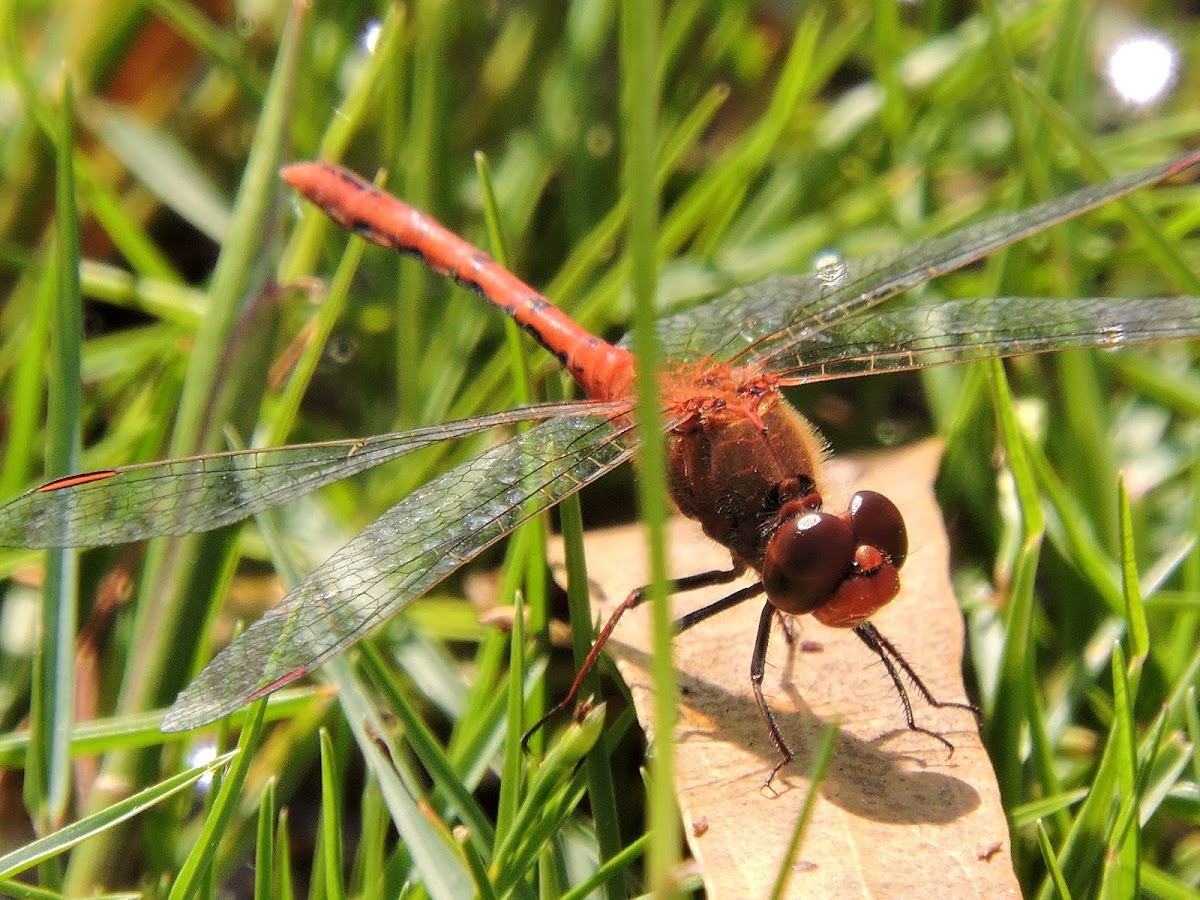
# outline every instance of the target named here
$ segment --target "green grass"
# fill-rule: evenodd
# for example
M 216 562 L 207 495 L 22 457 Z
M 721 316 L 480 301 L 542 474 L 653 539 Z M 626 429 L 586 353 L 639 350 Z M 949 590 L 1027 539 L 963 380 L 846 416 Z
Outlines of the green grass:
M 359 44 L 373 7 L 323 3 L 289 26 L 285 4 L 256 6 L 257 20 L 217 23 L 172 0 L 151 5 L 62 3 L 51 16 L 6 3 L 1 75 L 10 110 L 0 143 L 0 392 L 3 499 L 62 470 L 63 447 L 82 437 L 81 470 L 223 448 L 229 439 L 274 443 L 372 434 L 507 408 L 519 394 L 499 315 L 415 263 L 350 240 L 311 212 L 302 217 L 274 174 L 281 161 L 323 156 L 372 176 L 481 246 L 507 245 L 508 264 L 593 330 L 615 339 L 635 318 L 632 284 L 658 259 L 657 301 L 662 308 L 779 271 L 805 271 L 826 248 L 858 257 L 1163 160 L 1195 142 L 1197 74 L 1184 67 L 1174 97 L 1152 113 L 1125 111 L 1107 94 L 1076 20 L 1109 25 L 1088 5 L 1042 2 L 959 17 L 959 4 L 841 4 L 791 22 L 774 5 L 694 0 L 667 5 L 653 41 L 628 26 L 618 3 L 422 3 L 389 12 L 372 55 Z M 245 597 L 254 576 L 274 571 L 285 583 L 308 571 L 387 506 L 483 445 L 467 439 L 338 485 L 240 530 L 46 559 L 25 550 L 0 553 L 5 644 L 0 649 L 0 764 L 23 776 L 25 811 L 5 778 L 0 853 L 21 853 L 47 890 L 75 895 L 98 886 L 213 896 L 224 886 L 276 895 L 394 896 L 409 881 L 436 896 L 557 896 L 599 887 L 614 896 L 670 884 L 679 850 L 669 792 L 648 800 L 629 714 L 559 724 L 525 756 L 507 719 L 533 720 L 564 690 L 559 663 L 548 685 L 538 633 L 551 613 L 537 527 L 485 558 L 502 566 L 501 603 L 519 595 L 531 614 L 524 644 L 476 624 L 458 577 L 321 674 L 338 691 L 302 690 L 265 712 L 267 727 L 221 733 L 217 751 L 242 746 L 207 794 L 191 793 L 194 739 L 159 736 L 156 717 L 239 618 L 258 615 Z M 970 637 L 968 679 L 976 685 L 1012 831 L 1014 864 L 1026 894 L 1050 893 L 1057 877 L 1075 894 L 1195 896 L 1200 880 L 1196 681 L 1200 584 L 1197 416 L 1200 384 L 1188 345 L 1114 354 L 1075 353 L 799 390 L 803 409 L 850 411 L 816 421 L 837 448 L 886 444 L 936 430 L 951 440 L 941 490 Z M 1199 188 L 1165 185 L 932 285 L 930 296 L 1148 296 L 1197 293 Z M 70 586 L 43 602 L 41 643 L 27 644 L 31 580 L 77 569 L 80 636 L 72 645 Z M 1200 23 L 1160 1 L 1146 13 L 1188 60 L 1200 49 Z M 634 493 L 620 476 L 583 495 L 584 521 L 629 514 Z M 85 302 L 83 349 L 46 351 L 68 326 L 75 269 Z M 535 396 L 562 391 L 550 359 L 523 340 Z M 661 97 L 650 86 L 622 84 L 641 53 L 659 72 Z M 62 71 L 73 73 L 76 136 L 69 138 Z M 84 388 L 77 415 L 62 398 L 77 363 Z M 45 842 L 23 840 L 29 819 Z M 475 152 L 487 155 L 488 191 Z M 284 381 L 268 369 L 286 357 Z

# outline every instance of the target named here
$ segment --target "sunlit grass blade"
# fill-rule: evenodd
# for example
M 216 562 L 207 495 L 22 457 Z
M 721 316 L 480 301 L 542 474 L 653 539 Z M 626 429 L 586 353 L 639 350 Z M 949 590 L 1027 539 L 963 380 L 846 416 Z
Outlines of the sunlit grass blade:
M 273 897 L 275 880 L 277 876 L 276 861 L 276 843 L 278 836 L 275 827 L 276 818 L 275 801 L 275 778 L 270 778 L 261 793 L 255 847 L 255 881 L 254 894 L 255 900 L 268 900 Z
M 323 728 L 319 731 L 321 754 L 321 798 L 322 816 L 319 831 L 322 848 L 324 868 L 325 897 L 335 900 L 346 897 L 342 881 L 342 861 L 343 857 L 342 834 L 343 829 L 342 814 L 342 801 L 338 787 L 339 781 L 334 747 L 327 730 Z
M 635 862 L 644 855 L 649 845 L 650 835 L 644 834 L 623 849 L 620 853 L 604 862 L 593 874 L 563 894 L 561 900 L 582 900 L 601 887 L 609 886 L 613 889 L 619 889 L 621 885 L 631 883 L 630 870 Z
M 1013 827 L 1019 829 L 1035 824 L 1040 820 L 1057 814 L 1077 805 L 1086 798 L 1089 791 L 1085 788 L 1079 788 L 1065 793 L 1035 800 L 1017 807 L 1011 811 L 1010 816 Z
M 1054 849 L 1044 825 L 1038 820 L 1037 825 L 1037 835 L 1039 847 L 1042 853 L 1042 857 L 1050 874 L 1050 878 L 1057 892 L 1057 896 L 1063 900 L 1069 900 L 1073 896 L 1058 864 Z
M 262 734 L 265 699 L 255 703 L 240 736 L 234 763 L 225 774 L 192 848 L 171 885 L 169 900 L 181 900 L 195 895 L 204 880 L 211 877 L 211 869 L 226 828 L 236 811 L 240 794 Z
M 600 704 L 572 723 L 551 742 L 547 754 L 531 781 L 515 820 L 504 841 L 496 850 L 489 872 L 499 894 L 511 889 L 523 878 L 561 826 L 563 818 L 572 811 L 582 798 L 584 774 L 577 766 L 602 736 L 605 705 Z
M 209 762 L 178 773 L 134 795 L 95 814 L 84 817 L 59 830 L 0 857 L 0 883 L 116 825 L 178 793 L 188 789 L 204 777 L 227 765 L 238 756 L 239 751 L 231 751 L 215 758 Z
M 429 775 L 437 791 L 446 798 L 452 811 L 470 830 L 472 839 L 484 853 L 489 852 L 493 836 L 493 827 L 464 782 L 454 763 L 445 753 L 426 723 L 418 714 L 388 671 L 377 651 L 368 645 L 362 649 L 363 667 L 372 682 L 388 702 L 388 708 L 399 720 L 406 739 L 422 766 Z
M 280 811 L 278 822 L 275 857 L 277 864 L 276 876 L 273 882 L 274 890 L 272 896 L 281 900 L 293 900 L 294 892 L 292 881 L 291 858 L 291 845 L 288 824 L 288 811 L 284 809 Z
M 997 687 L 995 706 L 986 716 L 985 727 L 986 742 L 995 765 L 1002 795 L 1010 800 L 1023 794 L 1023 738 L 1031 729 L 1034 733 L 1035 767 L 1041 770 L 1038 774 L 1050 774 L 1046 737 L 1039 733 L 1043 726 L 1036 714 L 1035 687 L 1031 679 L 1035 668 L 1031 629 L 1034 605 L 1034 584 L 1044 527 L 1044 522 L 1032 472 L 1028 464 L 1024 439 L 1015 415 L 1002 364 L 994 360 L 988 364 L 999 432 L 1020 507 L 1022 538 L 1014 566 L 1006 628 L 1005 645 Z
M 835 720 L 825 727 L 813 758 L 812 767 L 808 775 L 809 783 L 804 804 L 797 819 L 771 894 L 772 900 L 782 900 L 787 894 L 794 867 L 820 793 L 821 788 L 833 756 L 839 732 L 839 722 Z

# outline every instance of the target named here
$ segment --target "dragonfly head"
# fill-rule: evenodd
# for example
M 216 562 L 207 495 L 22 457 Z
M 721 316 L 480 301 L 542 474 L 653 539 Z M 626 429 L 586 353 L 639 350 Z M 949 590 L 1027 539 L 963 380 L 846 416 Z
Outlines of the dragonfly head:
M 846 512 L 839 515 L 813 510 L 810 502 L 790 501 L 780 512 L 781 523 L 768 544 L 762 568 L 762 581 L 769 601 L 780 611 L 795 615 L 810 613 L 819 621 L 831 627 L 852 627 L 864 621 L 897 596 L 900 587 L 898 573 L 908 553 L 907 533 L 902 516 L 892 500 L 872 491 L 860 491 L 853 496 Z

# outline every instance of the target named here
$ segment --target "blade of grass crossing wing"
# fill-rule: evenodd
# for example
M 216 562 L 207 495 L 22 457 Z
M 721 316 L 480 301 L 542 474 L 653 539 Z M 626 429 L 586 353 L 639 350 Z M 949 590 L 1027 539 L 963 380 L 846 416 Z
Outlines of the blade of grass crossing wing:
M 567 589 L 575 665 L 578 671 L 590 651 L 593 632 L 589 596 L 590 584 L 588 579 L 584 549 L 584 529 L 581 505 L 577 494 L 560 505 L 560 521 L 567 574 Z M 602 863 L 617 856 L 622 849 L 615 787 L 609 753 L 602 741 L 589 754 L 585 762 L 589 797 Z M 599 678 L 593 669 L 585 680 L 580 693 L 581 698 L 600 697 Z M 619 878 L 608 889 L 609 896 L 616 894 L 624 896 L 628 889 Z
M 44 585 L 40 644 L 34 659 L 34 688 L 32 700 L 32 729 L 39 737 L 30 747 L 24 797 L 39 832 L 49 832 L 65 817 L 71 791 L 69 740 L 74 708 L 74 647 L 78 601 L 78 552 L 65 550 L 48 552 Z M 80 455 L 82 302 L 79 280 L 80 243 L 73 168 L 73 90 L 69 78 L 63 92 L 58 128 L 51 137 L 56 146 L 56 262 L 57 284 L 53 329 L 50 334 L 51 368 L 48 386 L 47 471 L 52 477 L 76 471 Z M 46 884 L 59 886 L 62 874 L 57 864 L 41 873 Z
M 673 631 L 670 604 L 665 589 L 667 574 L 665 527 L 667 513 L 665 448 L 657 378 L 661 355 L 655 328 L 654 297 L 658 264 L 658 191 L 655 177 L 658 146 L 656 128 L 660 89 L 658 31 L 660 4 L 651 0 L 626 0 L 621 5 L 620 67 L 621 71 L 622 190 L 630 200 L 628 233 L 629 283 L 633 300 L 633 346 L 636 356 L 637 427 L 642 444 L 639 489 L 640 512 L 647 531 L 648 580 L 647 597 L 650 606 L 652 638 L 651 670 L 654 689 L 654 744 L 647 815 L 653 836 L 648 861 L 650 890 L 665 895 L 673 891 L 680 848 L 680 821 L 675 797 L 674 744 L 678 682 L 672 647 Z

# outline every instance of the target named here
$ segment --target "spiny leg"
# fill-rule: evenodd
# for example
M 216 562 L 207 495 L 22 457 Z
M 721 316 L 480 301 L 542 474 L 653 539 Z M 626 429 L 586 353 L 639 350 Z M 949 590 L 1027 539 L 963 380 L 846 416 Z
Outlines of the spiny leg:
M 905 686 L 900 676 L 900 670 L 906 675 L 928 705 L 934 708 L 955 708 L 969 711 L 979 720 L 981 711 L 973 704 L 939 700 L 934 697 L 920 677 L 893 644 L 878 631 L 870 621 L 854 626 L 853 631 L 867 647 L 881 659 L 898 692 L 904 711 L 907 726 L 910 730 L 927 735 L 944 745 L 952 757 L 955 746 L 942 735 L 916 724 L 911 703 Z
M 765 786 L 769 787 L 779 770 L 793 759 L 793 755 L 783 738 L 762 690 L 762 683 L 764 679 L 767 649 L 773 620 L 776 611 L 771 602 L 764 603 L 760 616 L 751 663 L 751 684 L 760 713 L 773 743 L 781 757 L 766 780 Z
M 762 593 L 764 589 L 760 582 L 741 589 L 723 598 L 689 613 L 675 620 L 674 627 L 676 633 L 681 633 L 700 623 L 745 601 Z
M 623 614 L 641 604 L 645 598 L 649 586 L 642 586 L 632 591 L 612 612 L 599 633 L 588 654 L 581 665 L 573 682 L 565 697 L 527 730 L 522 740 L 523 749 L 527 750 L 530 737 L 548 721 L 568 709 L 575 701 L 586 677 L 596 663 L 603 648 Z M 676 594 L 714 585 L 727 583 L 735 579 L 745 571 L 745 565 L 735 564 L 730 570 L 714 570 L 670 580 L 666 584 L 667 594 Z

